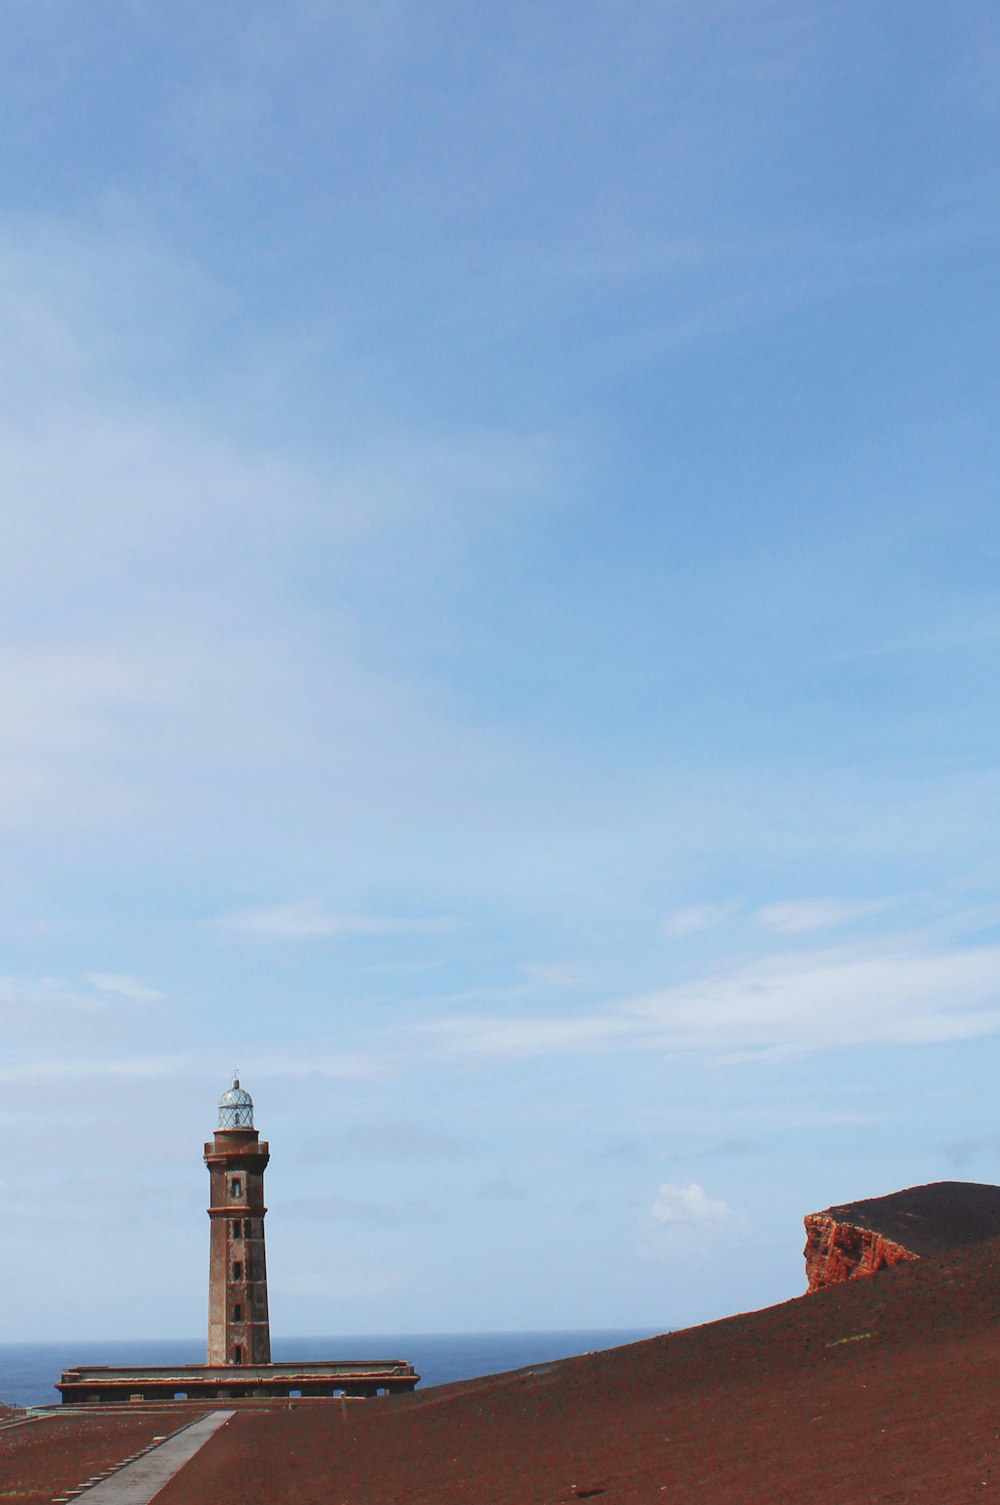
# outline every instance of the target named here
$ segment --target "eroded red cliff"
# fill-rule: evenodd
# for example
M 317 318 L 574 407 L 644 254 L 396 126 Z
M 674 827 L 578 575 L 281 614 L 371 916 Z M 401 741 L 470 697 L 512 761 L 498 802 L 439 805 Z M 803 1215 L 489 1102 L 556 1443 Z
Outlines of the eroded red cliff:
M 915 1261 L 919 1256 L 875 1232 L 836 1220 L 827 1213 L 808 1215 L 805 1219 L 807 1239 L 804 1251 L 809 1292 L 815 1291 L 853 1279 L 872 1275 L 883 1269 L 908 1261 Z
M 940 1182 L 912 1188 L 886 1196 L 831 1207 L 804 1218 L 807 1238 L 804 1254 L 810 1292 L 872 1274 L 890 1267 L 1000 1236 L 1000 1187 L 986 1183 Z

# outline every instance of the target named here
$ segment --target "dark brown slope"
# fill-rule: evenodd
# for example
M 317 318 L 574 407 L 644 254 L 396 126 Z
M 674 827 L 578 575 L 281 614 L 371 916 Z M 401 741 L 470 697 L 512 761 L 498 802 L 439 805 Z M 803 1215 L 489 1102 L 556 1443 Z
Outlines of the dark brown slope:
M 1000 1383 L 1000 1242 L 916 1262 L 766 1310 L 617 1350 L 398 1399 L 341 1406 L 321 1402 L 237 1415 L 157 1498 L 157 1505 L 484 1505 L 548 1505 L 580 1498 L 598 1498 L 601 1505 L 747 1505 L 834 1499 L 841 1505 L 957 1505 L 997 1498 L 1000 1488 L 996 1409 Z
M 946 1181 L 915 1187 L 886 1196 L 827 1208 L 823 1214 L 838 1223 L 865 1229 L 878 1234 L 920 1257 L 935 1254 L 1000 1237 L 1000 1186 L 976 1183 Z

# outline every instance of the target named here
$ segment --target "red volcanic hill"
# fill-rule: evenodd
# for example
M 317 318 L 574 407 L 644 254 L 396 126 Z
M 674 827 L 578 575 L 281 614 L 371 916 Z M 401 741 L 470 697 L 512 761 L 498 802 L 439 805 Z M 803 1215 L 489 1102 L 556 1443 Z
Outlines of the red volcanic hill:
M 1000 1340 L 1000 1238 L 979 1243 L 999 1189 L 942 1183 L 827 1211 L 873 1222 L 865 1231 L 909 1241 L 909 1258 L 871 1280 L 849 1279 L 775 1307 L 613 1350 L 399 1397 L 353 1402 L 305 1400 L 232 1403 L 233 1416 L 156 1496 L 156 1505 L 474 1505 L 551 1505 L 590 1498 L 612 1505 L 794 1505 L 833 1498 L 840 1505 L 964 1505 L 1000 1497 Z M 0 1426 L 0 1497 L 40 1505 L 204 1413 L 205 1403 L 169 1407 L 95 1407 L 20 1426 Z M 968 1246 L 933 1253 L 934 1239 Z
M 596 1498 L 604 1505 L 790 1505 L 833 1498 L 843 1505 L 959 1505 L 996 1498 L 1000 1490 L 996 1398 L 1000 1390 L 1000 1241 L 907 1263 L 872 1280 L 852 1281 L 773 1308 L 603 1353 L 407 1396 L 347 1405 L 308 1401 L 260 1411 L 243 1408 L 157 1497 L 156 1505 L 509 1505 L 546 1505 Z
M 986 1184 L 946 1181 L 914 1187 L 886 1196 L 832 1207 L 804 1218 L 807 1236 L 805 1254 L 809 1291 L 814 1291 L 908 1261 L 1000 1237 L 1000 1187 Z

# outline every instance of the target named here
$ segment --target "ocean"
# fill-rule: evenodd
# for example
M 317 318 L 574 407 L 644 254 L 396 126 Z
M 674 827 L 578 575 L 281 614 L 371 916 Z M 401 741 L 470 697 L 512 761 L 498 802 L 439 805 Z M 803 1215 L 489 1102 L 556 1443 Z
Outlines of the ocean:
M 378 1335 L 296 1339 L 271 1339 L 274 1362 L 360 1358 L 401 1358 L 412 1362 L 421 1376 L 420 1389 L 630 1343 L 655 1335 L 650 1329 L 603 1329 L 501 1333 Z M 140 1341 L 82 1341 L 0 1344 L 0 1402 L 29 1406 L 48 1405 L 59 1401 L 54 1385 L 64 1369 L 76 1364 L 106 1364 L 112 1366 L 194 1364 L 205 1363 L 204 1340 L 160 1340 Z

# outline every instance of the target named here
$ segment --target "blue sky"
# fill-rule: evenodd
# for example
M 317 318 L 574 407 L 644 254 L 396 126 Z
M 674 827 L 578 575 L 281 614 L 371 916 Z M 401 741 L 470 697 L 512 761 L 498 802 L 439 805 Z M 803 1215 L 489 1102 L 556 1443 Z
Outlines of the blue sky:
M 268 1175 L 271 1320 L 278 1334 L 680 1325 L 780 1300 L 803 1289 L 801 1216 L 830 1204 L 943 1177 L 996 1180 L 995 1065 L 1000 1019 L 997 476 L 999 18 L 993 5 L 762 0 L 458 4 L 291 0 L 284 7 L 11 0 L 0 39 L 0 498 L 0 1125 L 5 1135 L 0 1265 L 6 1339 L 197 1335 L 205 1321 L 208 1234 L 201 1146 L 237 1064 L 274 1155 Z

